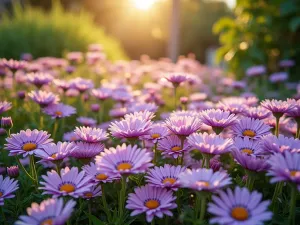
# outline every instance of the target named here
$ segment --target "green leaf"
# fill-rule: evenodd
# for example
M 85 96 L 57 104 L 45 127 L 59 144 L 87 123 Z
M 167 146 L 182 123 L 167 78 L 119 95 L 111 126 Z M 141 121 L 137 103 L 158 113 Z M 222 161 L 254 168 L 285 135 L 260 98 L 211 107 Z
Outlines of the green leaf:
M 106 223 L 102 221 L 95 216 L 91 214 L 85 213 L 89 218 L 90 219 L 92 220 L 93 225 L 106 225 Z
M 295 5 L 295 2 L 292 0 L 288 0 L 290 1 L 285 1 L 285 2 L 281 4 L 280 9 L 281 15 L 284 16 L 289 15 L 293 13 L 296 13 L 298 9 Z
M 296 17 L 292 19 L 289 24 L 289 27 L 292 32 L 296 32 L 297 30 L 300 26 L 300 17 Z

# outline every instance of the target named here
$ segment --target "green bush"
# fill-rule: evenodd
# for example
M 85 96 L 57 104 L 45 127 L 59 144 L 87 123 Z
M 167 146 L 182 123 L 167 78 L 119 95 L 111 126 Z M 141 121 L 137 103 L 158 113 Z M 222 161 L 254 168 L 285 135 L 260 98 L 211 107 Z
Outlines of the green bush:
M 89 44 L 94 43 L 102 44 L 109 59 L 113 60 L 122 59 L 126 59 L 127 57 L 118 41 L 106 34 L 103 29 L 95 25 L 90 15 L 83 11 L 76 14 L 69 12 L 65 12 L 62 8 L 60 4 L 56 3 L 48 13 L 40 9 L 27 6 L 24 10 L 20 5 L 15 5 L 13 11 L 13 17 L 7 13 L 1 18 L 0 27 L 0 57 L 11 58 L 19 58 L 21 53 L 30 52 L 34 57 L 51 56 L 61 57 L 66 51 L 86 51 Z

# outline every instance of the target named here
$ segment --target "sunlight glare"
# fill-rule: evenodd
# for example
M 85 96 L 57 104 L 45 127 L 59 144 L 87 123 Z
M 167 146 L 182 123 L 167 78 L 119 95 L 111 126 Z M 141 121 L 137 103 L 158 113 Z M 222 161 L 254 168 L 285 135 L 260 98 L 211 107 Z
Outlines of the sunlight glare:
M 136 8 L 140 9 L 141 10 L 147 10 L 151 8 L 151 6 L 158 0 L 133 0 L 133 2 Z

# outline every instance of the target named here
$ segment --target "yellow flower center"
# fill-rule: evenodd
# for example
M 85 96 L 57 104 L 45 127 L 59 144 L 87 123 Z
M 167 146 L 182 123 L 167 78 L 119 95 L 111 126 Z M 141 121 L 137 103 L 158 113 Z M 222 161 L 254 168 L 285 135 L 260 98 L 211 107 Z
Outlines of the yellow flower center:
M 167 183 L 167 182 L 171 184 L 174 184 L 176 181 L 176 179 L 172 178 L 166 178 L 163 180 L 163 184 Z
M 151 136 L 153 139 L 157 139 L 157 138 L 161 137 L 161 135 L 157 133 L 156 134 L 152 134 Z
M 72 141 L 76 141 L 77 140 L 76 136 L 74 136 L 69 139 Z
M 128 170 L 132 168 L 132 164 L 128 163 L 120 163 L 117 167 L 118 170 L 120 171 L 124 170 Z
M 241 150 L 242 152 L 247 154 L 250 155 L 253 153 L 253 150 L 245 148 Z
M 209 182 L 205 181 L 198 181 L 195 183 L 199 186 L 205 187 L 209 187 L 210 186 Z
M 57 153 L 55 153 L 51 155 L 51 158 L 56 159 L 57 155 Z
M 1 193 L 0 191 L 0 197 L 4 196 L 3 195 L 2 191 Z
M 290 176 L 295 177 L 298 175 L 300 175 L 300 171 L 294 170 L 292 171 L 290 171 Z M 1 194 L 0 196 L 1 198 Z
M 75 190 L 75 186 L 71 184 L 65 184 L 60 187 L 60 191 L 64 191 L 68 193 L 76 191 Z
M 54 224 L 52 219 L 48 219 L 44 220 L 44 221 L 39 224 L 41 225 L 53 225 Z
M 243 133 L 244 136 L 253 137 L 257 136 L 256 135 L 256 133 L 252 130 L 246 129 L 248 130 L 244 130 Z
M 182 148 L 178 146 L 175 146 L 170 149 L 175 152 L 182 150 Z
M 62 112 L 60 111 L 56 111 L 55 114 L 57 116 L 62 116 Z
M 29 143 L 24 144 L 22 148 L 24 151 L 31 151 L 36 149 L 37 147 L 38 146 L 34 143 L 29 142 Z
M 107 175 L 103 174 L 98 174 L 96 177 L 96 179 L 101 180 L 105 180 L 109 177 Z
M 248 219 L 249 215 L 247 209 L 243 207 L 236 207 L 234 208 L 233 208 L 231 212 L 231 216 L 235 219 L 239 221 L 244 221 Z
M 93 197 L 93 193 L 92 192 L 88 192 L 83 195 L 88 198 L 89 198 Z
M 159 207 L 160 204 L 159 201 L 155 200 L 148 200 L 145 204 L 146 207 L 150 209 L 154 209 L 158 207 Z

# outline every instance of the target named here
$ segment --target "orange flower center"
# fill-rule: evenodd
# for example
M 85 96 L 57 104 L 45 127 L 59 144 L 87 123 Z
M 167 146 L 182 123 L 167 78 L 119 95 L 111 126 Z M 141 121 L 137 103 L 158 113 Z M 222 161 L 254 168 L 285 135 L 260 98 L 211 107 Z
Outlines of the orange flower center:
M 300 175 L 300 171 L 294 170 L 292 171 L 290 171 L 290 176 L 295 177 L 298 175 L 299 176 Z M 0 197 L 1 197 L 1 196 L 0 195 Z
M 231 216 L 235 219 L 239 221 L 244 221 L 248 219 L 249 215 L 247 209 L 246 209 L 243 207 L 237 207 L 233 208 L 231 212 Z
M 56 111 L 55 114 L 57 116 L 62 116 L 62 112 L 60 111 Z
M 92 192 L 88 192 L 83 195 L 88 198 L 89 198 L 93 197 L 93 193 Z
M 29 142 L 29 143 L 24 144 L 22 148 L 24 151 L 31 151 L 36 149 L 37 147 L 38 146 L 34 143 Z
M 41 225 L 54 225 L 54 224 L 52 219 L 48 219 L 44 220 L 44 221 L 39 224 Z
M 57 155 L 57 153 L 55 153 L 51 155 L 51 158 L 56 159 Z
M 166 178 L 163 180 L 163 184 L 167 183 L 174 184 L 176 181 L 176 179 L 172 178 Z
M 128 163 L 120 163 L 117 167 L 118 170 L 120 171 L 124 170 L 128 170 L 132 168 L 132 164 Z
M 244 130 L 242 134 L 245 136 L 251 137 L 255 137 L 256 135 L 256 133 L 252 130 L 246 129 L 248 130 Z
M 0 191 L 0 197 L 4 196 L 3 195 L 2 191 L 1 193 Z
M 68 193 L 76 191 L 75 190 L 75 186 L 71 184 L 65 184 L 60 187 L 60 191 L 64 191 Z
M 205 187 L 209 187 L 210 186 L 209 182 L 205 181 L 198 181 L 195 183 L 199 186 Z
M 182 148 L 178 146 L 175 146 L 170 149 L 175 152 L 182 150 Z
M 247 154 L 250 155 L 253 153 L 253 150 L 245 148 L 241 150 L 242 152 Z
M 74 136 L 69 139 L 72 141 L 76 141 L 78 139 L 76 138 L 78 137 Z
M 150 209 L 154 209 L 158 207 L 159 207 L 160 204 L 159 201 L 155 200 L 148 200 L 145 204 L 146 207 Z
M 152 134 L 151 136 L 153 139 L 157 139 L 157 138 L 161 137 L 161 135 L 157 133 L 156 134 Z
M 101 180 L 105 180 L 109 177 L 107 175 L 103 174 L 98 174 L 96 177 L 96 179 Z

